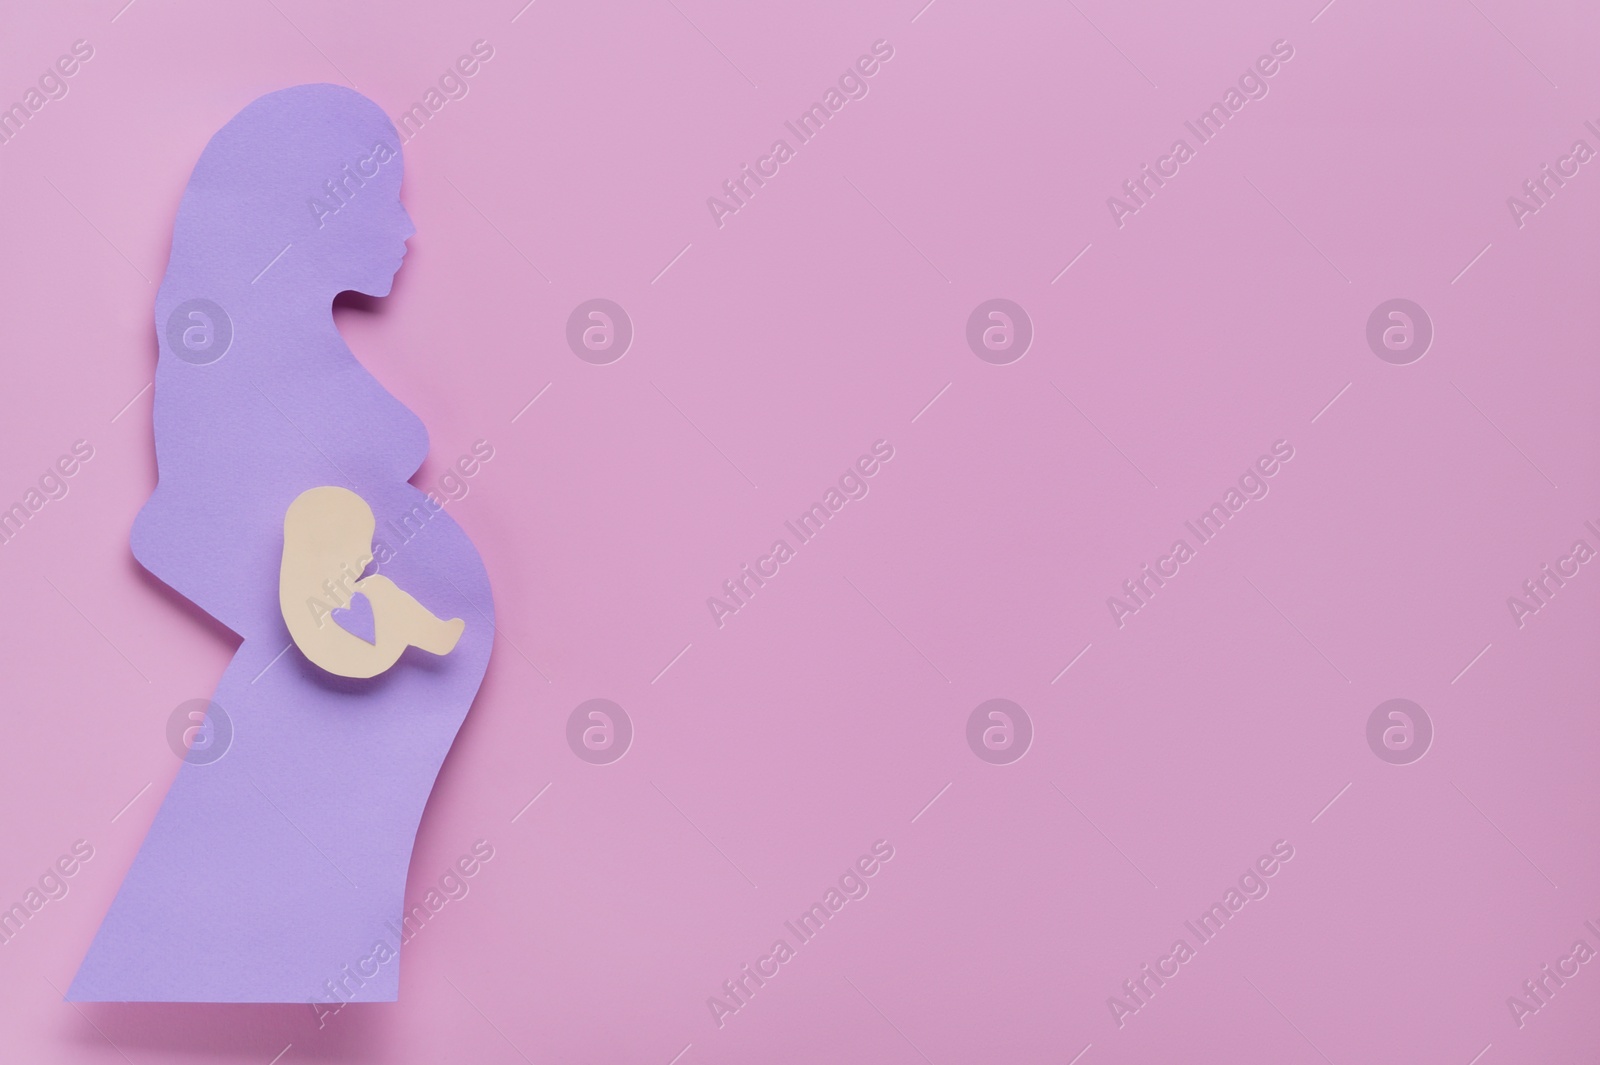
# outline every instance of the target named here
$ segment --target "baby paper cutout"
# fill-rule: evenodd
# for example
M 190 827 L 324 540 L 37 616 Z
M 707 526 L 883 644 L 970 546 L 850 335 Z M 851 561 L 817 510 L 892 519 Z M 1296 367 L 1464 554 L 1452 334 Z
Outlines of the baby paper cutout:
M 346 87 L 306 85 L 271 93 L 246 106 L 211 139 L 194 168 L 175 221 L 171 259 L 154 307 L 159 350 L 153 420 L 160 483 L 133 525 L 132 553 L 150 571 L 243 638 L 212 697 L 232 723 L 232 744 L 221 758 L 183 763 L 68 992 L 68 999 L 109 1001 L 294 1002 L 387 1001 L 398 997 L 403 889 L 417 827 L 437 773 L 482 682 L 495 629 L 488 577 L 470 540 L 436 502 L 408 483 L 428 451 L 426 429 L 354 357 L 333 325 L 332 300 L 342 290 L 386 296 L 414 229 L 399 200 L 403 163 L 397 131 L 374 103 Z M 366 680 L 335 675 L 317 664 L 293 641 L 275 588 L 287 559 L 286 518 L 296 501 L 320 490 L 356 514 L 377 574 L 355 576 L 374 609 L 375 639 L 364 653 L 386 657 L 394 624 L 425 649 L 401 649 L 388 669 Z
M 308 489 L 292 502 L 284 518 L 284 544 L 279 582 L 280 609 L 294 643 L 309 660 L 330 673 L 353 678 L 370 678 L 390 668 L 410 645 L 440 656 L 456 647 L 466 623 L 459 618 L 443 621 L 381 573 L 363 578 L 359 576 L 375 558 L 371 547 L 376 524 L 371 508 L 356 493 L 333 485 Z M 334 617 L 335 605 L 356 615 L 349 625 Z M 370 619 L 372 638 L 368 639 L 353 626 L 364 629 Z M 359 596 L 365 608 L 353 607 L 353 600 Z

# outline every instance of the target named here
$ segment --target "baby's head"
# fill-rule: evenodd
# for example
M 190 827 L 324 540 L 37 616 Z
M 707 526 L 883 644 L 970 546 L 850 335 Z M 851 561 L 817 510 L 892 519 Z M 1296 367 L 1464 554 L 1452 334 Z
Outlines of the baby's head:
M 369 505 L 355 492 L 336 486 L 321 486 L 305 491 L 290 504 L 284 519 L 284 554 L 327 560 L 337 567 L 340 562 L 352 563 L 372 558 L 371 544 L 375 530 L 375 518 Z

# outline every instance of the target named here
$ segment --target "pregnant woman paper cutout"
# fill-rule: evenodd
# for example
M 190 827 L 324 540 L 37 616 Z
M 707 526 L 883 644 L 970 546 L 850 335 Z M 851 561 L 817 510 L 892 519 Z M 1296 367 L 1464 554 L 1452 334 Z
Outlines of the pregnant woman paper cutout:
M 212 699 L 232 722 L 232 746 L 183 763 L 68 993 L 68 999 L 102 1001 L 301 1002 L 389 1001 L 398 998 L 404 886 L 416 831 L 435 778 L 483 679 L 495 630 L 489 581 L 475 548 L 437 500 L 409 484 L 429 449 L 422 422 L 358 363 L 335 327 L 331 303 L 341 291 L 387 296 L 415 229 L 399 200 L 403 164 L 395 128 L 375 104 L 345 87 L 310 84 L 266 95 L 248 106 L 211 138 L 178 207 L 170 263 L 155 305 L 160 348 L 153 413 L 160 483 L 133 525 L 132 552 L 146 568 L 243 638 Z

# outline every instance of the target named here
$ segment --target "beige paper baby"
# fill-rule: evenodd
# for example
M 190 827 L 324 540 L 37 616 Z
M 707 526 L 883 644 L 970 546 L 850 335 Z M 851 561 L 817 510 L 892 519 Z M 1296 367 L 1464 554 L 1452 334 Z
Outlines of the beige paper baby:
M 284 518 L 284 546 L 280 571 L 280 609 L 294 643 L 309 660 L 330 673 L 351 678 L 370 678 L 390 668 L 409 645 L 441 656 L 454 649 L 466 625 L 462 619 L 441 620 L 390 579 L 381 575 L 359 577 L 373 558 L 374 515 L 368 504 L 356 493 L 333 485 L 308 489 L 291 503 Z M 364 595 L 371 605 L 374 625 L 372 642 L 341 627 L 331 616 L 334 609 L 349 606 L 355 592 Z

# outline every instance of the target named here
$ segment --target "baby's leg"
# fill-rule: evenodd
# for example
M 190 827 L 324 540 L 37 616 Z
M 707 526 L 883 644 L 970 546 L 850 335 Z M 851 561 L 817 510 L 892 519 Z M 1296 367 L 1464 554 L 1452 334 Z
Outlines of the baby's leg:
M 356 583 L 355 588 L 368 596 L 373 605 L 378 640 L 382 643 L 396 642 L 402 645 L 412 645 L 434 654 L 443 655 L 454 649 L 464 630 L 465 624 L 462 619 L 441 620 L 388 578 L 381 575 L 375 575 Z

